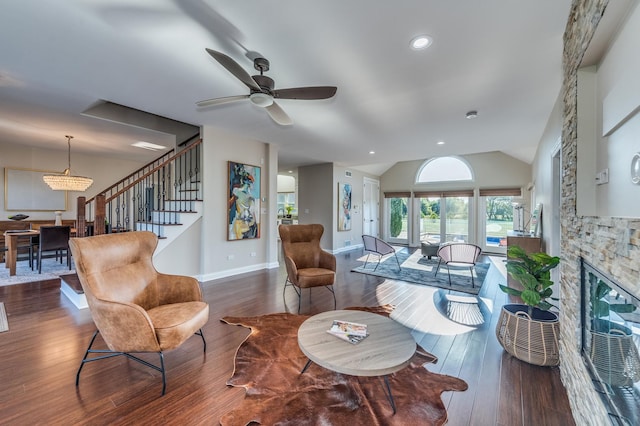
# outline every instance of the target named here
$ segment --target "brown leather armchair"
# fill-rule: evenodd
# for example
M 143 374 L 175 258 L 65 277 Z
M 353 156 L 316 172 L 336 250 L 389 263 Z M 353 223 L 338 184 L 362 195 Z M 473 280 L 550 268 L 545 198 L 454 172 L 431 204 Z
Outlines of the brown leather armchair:
M 166 384 L 163 352 L 177 348 L 193 334 L 201 335 L 206 352 L 206 343 L 201 328 L 208 322 L 209 306 L 203 299 L 198 281 L 190 277 L 158 273 L 152 263 L 152 256 L 159 240 L 153 232 L 142 231 L 102 235 L 91 237 L 71 239 L 69 243 L 75 262 L 78 276 L 84 291 L 90 311 L 97 329 L 92 338 L 76 375 L 76 387 L 79 383 L 80 373 L 85 363 L 115 356 L 124 355 L 162 373 L 162 396 L 165 392 Z M 154 352 L 159 354 L 160 366 L 153 365 L 133 355 L 138 352 Z M 99 332 L 109 349 L 104 351 L 91 348 Z M 100 354 L 89 359 L 89 354 Z
M 307 225 L 280 225 L 278 229 L 282 244 L 283 253 L 287 274 L 283 295 L 286 290 L 287 285 L 292 284 L 299 298 L 298 313 L 300 312 L 301 292 L 303 288 L 309 288 L 323 286 L 333 293 L 334 303 L 334 310 L 336 306 L 336 300 L 333 285 L 335 281 L 336 269 L 336 257 L 320 248 L 320 240 L 324 230 L 323 226 L 319 224 L 309 224 Z

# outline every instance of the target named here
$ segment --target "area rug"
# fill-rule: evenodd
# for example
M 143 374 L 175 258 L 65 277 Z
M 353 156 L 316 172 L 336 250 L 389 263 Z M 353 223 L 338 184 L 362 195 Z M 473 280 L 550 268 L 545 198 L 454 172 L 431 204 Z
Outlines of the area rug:
M 336 373 L 313 364 L 301 376 L 300 371 L 308 361 L 297 345 L 297 329 L 310 316 L 285 313 L 278 313 L 254 317 L 224 317 L 221 321 L 231 324 L 251 328 L 251 333 L 236 351 L 235 370 L 227 385 L 246 388 L 246 394 L 242 403 L 219 419 L 222 426 L 233 426 L 253 424 L 272 425 L 408 425 L 412 424 L 429 425 L 443 425 L 447 419 L 447 413 L 440 394 L 445 391 L 462 391 L 467 389 L 467 383 L 458 378 L 429 372 L 423 365 L 438 360 L 419 347 L 409 366 L 389 376 L 389 381 L 398 412 L 393 414 L 383 386 L 383 379 L 378 377 L 355 377 Z M 383 307 L 373 308 L 347 308 L 358 309 L 388 315 L 390 309 Z
M 474 268 L 474 275 L 475 287 L 472 287 L 471 272 L 468 267 L 458 267 L 450 266 L 451 282 L 450 286 L 446 266 L 441 266 L 436 277 L 436 271 L 438 263 L 438 258 L 427 259 L 421 255 L 419 248 L 411 253 L 404 247 L 397 250 L 397 256 L 402 268 L 399 272 L 397 263 L 393 255 L 385 256 L 377 267 L 375 261 L 367 263 L 366 268 L 362 264 L 351 271 L 391 279 L 426 285 L 477 295 L 483 283 L 490 265 L 486 263 L 477 263 Z
M 52 259 L 46 259 L 43 263 L 42 271 L 41 275 L 38 271 L 37 264 L 34 270 L 29 267 L 28 262 L 25 260 L 17 262 L 16 269 L 16 275 L 12 276 L 9 275 L 9 269 L 5 268 L 4 262 L 0 264 L 0 286 L 19 284 L 30 282 L 44 281 L 54 279 L 58 279 L 60 275 L 67 274 L 75 272 L 74 266 L 72 262 L 72 270 L 70 271 L 66 263 L 60 263 Z
M 0 332 L 4 332 L 9 330 L 5 307 L 3 302 L 0 302 Z

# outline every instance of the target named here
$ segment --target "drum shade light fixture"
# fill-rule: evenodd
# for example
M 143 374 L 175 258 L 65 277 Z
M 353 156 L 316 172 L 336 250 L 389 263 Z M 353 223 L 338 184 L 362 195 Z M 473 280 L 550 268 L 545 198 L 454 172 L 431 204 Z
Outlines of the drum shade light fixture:
M 58 190 L 75 191 L 80 192 L 84 191 L 92 185 L 93 179 L 87 177 L 71 175 L 71 149 L 70 142 L 73 136 L 66 135 L 68 146 L 68 168 L 61 174 L 56 174 L 44 175 L 43 178 L 44 182 L 53 190 Z

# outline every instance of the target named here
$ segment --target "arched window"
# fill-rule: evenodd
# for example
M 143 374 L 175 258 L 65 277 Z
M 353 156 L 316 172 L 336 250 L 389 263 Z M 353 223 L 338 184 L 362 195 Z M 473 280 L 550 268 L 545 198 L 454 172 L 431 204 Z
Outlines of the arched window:
M 444 182 L 453 181 L 473 181 L 473 174 L 470 167 L 466 161 L 457 157 L 439 157 L 427 160 L 418 172 L 416 180 L 416 183 Z

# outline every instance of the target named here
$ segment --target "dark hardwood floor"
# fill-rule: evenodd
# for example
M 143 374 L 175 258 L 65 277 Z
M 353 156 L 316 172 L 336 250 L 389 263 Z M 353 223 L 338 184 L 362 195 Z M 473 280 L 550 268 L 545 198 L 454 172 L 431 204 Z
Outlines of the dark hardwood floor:
M 57 283 L 47 282 L 0 287 L 0 301 L 5 303 L 10 330 L 0 334 L 0 424 L 15 425 L 39 424 L 54 425 L 91 424 L 164 424 L 171 425 L 218 424 L 219 418 L 243 399 L 245 389 L 226 387 L 226 381 L 232 375 L 235 351 L 250 331 L 223 323 L 218 320 L 225 316 L 251 316 L 297 309 L 297 296 L 289 286 L 283 299 L 284 270 L 261 271 L 204 283 L 203 290 L 210 307 L 210 320 L 203 330 L 208 343 L 207 352 L 203 354 L 201 338 L 194 336 L 178 349 L 165 354 L 167 373 L 167 394 L 161 398 L 160 373 L 121 357 L 91 363 L 84 367 L 79 387 L 75 387 L 75 373 L 94 329 L 89 310 L 78 310 L 61 294 Z M 480 294 L 483 304 L 467 304 L 468 296 L 457 296 L 425 286 L 390 281 L 350 271 L 362 256 L 361 249 L 338 255 L 338 273 L 336 290 L 338 309 L 350 306 L 396 305 L 392 317 L 409 328 L 417 342 L 440 359 L 437 363 L 427 365 L 428 370 L 463 378 L 470 386 L 466 392 L 446 392 L 442 397 L 448 410 L 449 425 L 574 425 L 565 390 L 560 381 L 559 369 L 532 366 L 511 357 L 502 350 L 494 334 L 501 306 L 508 300 L 496 284 L 506 281 L 497 267 L 491 266 Z M 303 293 L 301 313 L 312 314 L 333 309 L 333 299 L 327 289 L 313 289 L 311 303 L 308 292 Z M 482 324 L 469 327 L 449 320 L 441 312 L 461 322 Z M 155 364 L 158 355 L 142 356 Z

